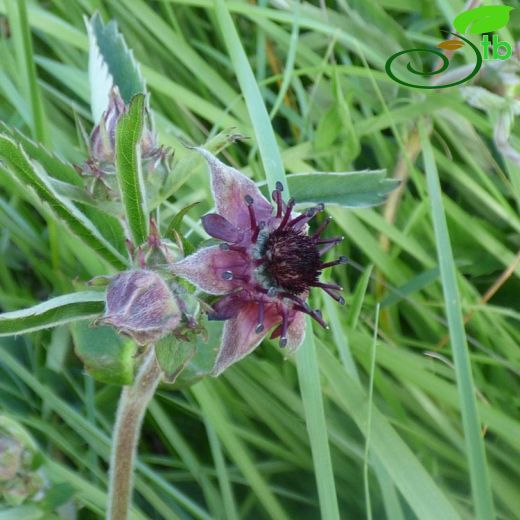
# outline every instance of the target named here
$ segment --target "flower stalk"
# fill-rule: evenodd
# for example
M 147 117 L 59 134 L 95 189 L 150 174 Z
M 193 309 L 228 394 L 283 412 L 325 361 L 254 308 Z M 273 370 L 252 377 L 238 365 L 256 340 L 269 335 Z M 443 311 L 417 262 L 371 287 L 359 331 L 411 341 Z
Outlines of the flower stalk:
M 149 346 L 146 351 L 140 368 L 132 385 L 124 388 L 119 401 L 113 437 L 110 465 L 109 499 L 106 520 L 127 520 L 132 500 L 133 476 L 137 446 L 139 440 L 142 423 L 147 407 L 162 377 L 162 373 L 156 359 L 154 346 Z

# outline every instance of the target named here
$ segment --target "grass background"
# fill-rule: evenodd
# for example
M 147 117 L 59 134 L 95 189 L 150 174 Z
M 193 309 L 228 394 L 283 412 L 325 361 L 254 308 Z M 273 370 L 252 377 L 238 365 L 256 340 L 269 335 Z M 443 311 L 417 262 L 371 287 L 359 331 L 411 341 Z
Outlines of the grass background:
M 518 488 L 520 460 L 519 386 L 520 192 L 517 127 L 511 119 L 510 150 L 494 130 L 513 112 L 515 91 L 506 96 L 503 77 L 488 63 L 478 81 L 505 104 L 469 104 L 462 88 L 430 92 L 401 89 L 382 72 L 388 55 L 411 46 L 437 44 L 464 2 L 341 0 L 327 4 L 193 0 L 150 1 L 54 0 L 43 2 L 1 0 L 0 119 L 49 146 L 67 160 L 81 164 L 85 156 L 77 121 L 91 129 L 87 67 L 87 40 L 83 17 L 99 10 L 105 20 L 115 19 L 144 71 L 161 143 L 174 147 L 178 158 L 187 153 L 182 142 L 202 143 L 221 130 L 232 127 L 252 139 L 226 149 L 225 159 L 259 180 L 272 183 L 286 173 L 385 168 L 404 183 L 381 207 L 370 209 L 327 208 L 334 219 L 332 230 L 347 237 L 334 254 L 347 254 L 353 262 L 329 275 L 346 289 L 346 309 L 314 293 L 314 306 L 322 309 L 332 331 L 309 336 L 297 360 L 286 361 L 270 341 L 224 375 L 179 392 L 161 387 L 146 417 L 136 478 L 136 518 L 325 518 L 517 518 L 520 507 Z M 32 431 L 47 458 L 46 471 L 53 482 L 67 481 L 75 487 L 80 518 L 99 518 L 104 508 L 110 434 L 119 388 L 93 382 L 74 355 L 68 327 L 0 341 L 0 408 Z M 0 166 L 0 308 L 8 312 L 72 290 L 75 283 L 106 272 L 106 267 L 49 215 L 37 212 L 20 189 L 11 184 Z M 200 167 L 162 207 L 163 221 L 190 202 L 203 201 L 184 221 L 194 240 L 205 237 L 197 218 L 211 208 L 205 169 Z M 515 15 L 500 36 L 514 42 Z M 512 78 L 516 78 L 518 62 L 511 60 Z

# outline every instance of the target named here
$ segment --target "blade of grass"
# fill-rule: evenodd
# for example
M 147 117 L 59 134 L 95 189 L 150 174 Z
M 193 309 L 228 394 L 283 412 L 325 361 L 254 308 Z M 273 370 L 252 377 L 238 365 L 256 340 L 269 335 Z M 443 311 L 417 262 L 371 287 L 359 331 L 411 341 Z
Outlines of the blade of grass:
M 256 137 L 263 166 L 266 173 L 270 190 L 274 190 L 276 182 L 281 182 L 283 186 L 287 187 L 281 155 L 277 145 L 275 135 L 259 88 L 243 47 L 241 41 L 226 4 L 223 0 L 215 0 L 215 6 L 218 23 L 224 39 L 246 104 Z
M 312 451 L 322 518 L 327 520 L 340 519 L 335 486 L 334 476 L 330 452 L 325 414 L 322 395 L 320 378 L 311 318 L 307 316 L 306 331 L 305 338 L 296 356 L 299 382 L 305 413 L 307 427 Z
M 372 424 L 372 406 L 373 400 L 374 378 L 376 359 L 376 352 L 378 328 L 379 318 L 380 304 L 377 304 L 375 313 L 374 328 L 374 332 L 371 352 L 370 373 L 368 397 L 368 404 L 366 430 L 366 434 L 363 471 L 364 479 L 365 497 L 367 517 L 370 520 L 372 519 L 372 508 L 370 498 L 369 478 L 368 469 L 369 464 L 368 463 L 370 448 L 370 439 Z
M 474 384 L 464 326 L 454 260 L 442 199 L 442 193 L 432 149 L 424 122 L 419 127 L 424 166 L 432 209 L 432 215 L 447 317 L 455 368 L 469 468 L 476 519 L 489 520 L 495 518 L 493 502 L 484 445 L 481 430 L 481 423 L 477 409 Z

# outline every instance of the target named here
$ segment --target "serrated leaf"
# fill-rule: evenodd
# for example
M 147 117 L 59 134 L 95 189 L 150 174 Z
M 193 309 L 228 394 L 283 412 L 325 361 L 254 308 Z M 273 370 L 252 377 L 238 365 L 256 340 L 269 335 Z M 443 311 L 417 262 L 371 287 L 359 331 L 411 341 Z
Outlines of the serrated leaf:
M 71 231 L 96 252 L 99 256 L 118 269 L 124 269 L 126 265 L 126 258 L 117 251 L 100 233 L 89 219 L 71 202 L 57 193 L 53 186 L 50 178 L 45 172 L 30 161 L 22 147 L 5 135 L 0 135 L 0 156 L 9 167 L 10 172 L 14 179 L 23 185 L 24 189 L 31 188 L 34 192 L 37 203 L 46 202 L 54 215 L 65 223 Z
M 127 113 L 122 115 L 116 127 L 116 171 L 122 200 L 130 233 L 136 246 L 140 245 L 145 242 L 148 236 L 148 216 L 146 206 L 146 196 L 144 188 L 140 155 L 140 140 L 144 123 L 144 94 L 138 94 L 132 99 Z
M 132 383 L 134 373 L 136 346 L 132 340 L 119 336 L 111 326 L 91 326 L 88 322 L 84 321 L 76 323 L 71 327 L 76 353 L 84 364 L 86 369 L 90 375 L 101 382 L 111 384 L 124 385 Z
M 131 50 L 128 49 L 123 37 L 119 32 L 115 21 L 104 24 L 98 12 L 91 19 L 86 21 L 89 38 L 89 80 L 91 92 L 91 109 L 94 122 L 97 123 L 108 106 L 109 92 L 114 85 L 118 87 L 125 104 L 129 104 L 133 96 L 142 92 L 146 92 L 146 86 L 138 65 Z
M 455 19 L 453 24 L 455 28 L 459 33 L 480 34 L 498 30 L 506 26 L 509 21 L 510 12 L 513 8 L 509 6 L 498 6 L 482 6 L 460 13 Z
M 291 194 L 298 203 L 317 203 L 334 204 L 345 207 L 370 207 L 384 202 L 386 195 L 398 187 L 399 181 L 385 178 L 386 170 L 368 170 L 355 172 L 327 172 L 298 174 L 288 175 L 287 180 Z M 261 189 L 266 193 L 266 188 Z
M 39 162 L 49 174 L 52 177 L 60 181 L 79 186 L 83 185 L 81 177 L 71 164 L 61 159 L 55 154 L 46 149 L 44 146 L 30 139 L 17 129 L 9 127 L 5 123 L 0 121 L 0 130 L 17 142 L 20 143 L 27 154 L 30 158 Z
M 85 291 L 57 297 L 27 309 L 0 314 L 0 336 L 10 336 L 53 327 L 70 322 L 94 317 L 102 313 L 104 309 L 104 294 L 99 292 Z
M 206 336 L 200 334 L 196 336 L 196 352 L 185 367 L 180 373 L 175 381 L 174 388 L 185 388 L 194 384 L 203 378 L 210 376 L 215 364 L 216 357 L 220 346 L 222 334 L 223 321 L 209 321 L 205 316 L 201 321 L 201 325 L 206 329 Z

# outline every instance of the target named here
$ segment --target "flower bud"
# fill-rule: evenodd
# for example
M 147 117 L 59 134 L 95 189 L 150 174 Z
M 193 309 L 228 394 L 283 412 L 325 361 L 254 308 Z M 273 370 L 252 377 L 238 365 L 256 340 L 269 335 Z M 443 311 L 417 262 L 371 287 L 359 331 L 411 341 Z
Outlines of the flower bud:
M 134 270 L 118 274 L 107 287 L 105 315 L 97 322 L 112 325 L 121 333 L 132 337 L 135 342 L 141 345 L 147 345 L 157 341 L 177 328 L 181 321 L 182 313 L 174 296 L 167 284 L 157 273 L 147 270 Z
M 114 164 L 115 158 L 115 137 L 117 124 L 122 115 L 128 110 L 116 86 L 114 87 L 110 93 L 108 106 L 102 117 L 100 122 L 95 126 L 90 137 L 90 160 L 101 165 Z M 143 130 L 141 138 L 141 155 L 144 160 L 150 158 L 156 161 L 166 152 L 162 148 L 157 146 L 156 138 L 149 125 L 145 124 Z

